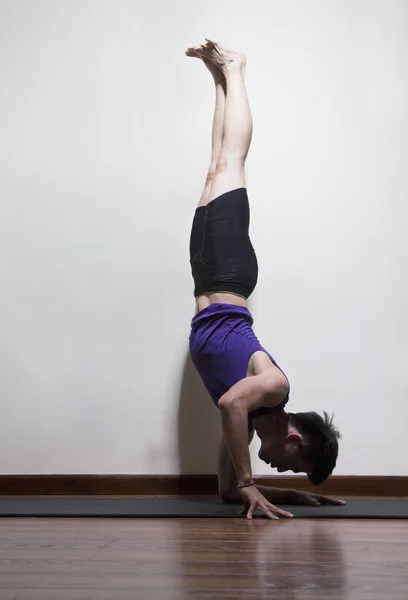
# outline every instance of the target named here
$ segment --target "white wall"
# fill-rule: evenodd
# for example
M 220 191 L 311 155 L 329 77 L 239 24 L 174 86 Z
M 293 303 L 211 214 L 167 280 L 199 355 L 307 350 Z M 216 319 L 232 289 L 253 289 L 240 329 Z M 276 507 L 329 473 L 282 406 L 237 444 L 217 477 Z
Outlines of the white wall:
M 0 232 L 0 473 L 168 473 L 213 471 L 219 433 L 218 414 L 186 362 L 189 325 L 194 308 L 188 259 L 189 223 L 201 190 L 208 161 L 213 98 L 210 76 L 198 62 L 184 58 L 184 47 L 209 35 L 247 51 L 247 79 L 255 129 L 248 167 L 248 184 L 252 206 L 252 235 L 261 267 L 259 285 L 251 303 L 257 334 L 292 379 L 291 411 L 310 409 L 334 411 L 343 436 L 337 474 L 408 474 L 406 433 L 408 385 L 407 269 L 406 202 L 408 7 L 405 0 L 270 1 L 142 2 L 115 0 L 2 0 L 0 4 L 0 193 L 1 197 Z M 253 447 L 255 473 L 270 472 L 257 458 Z

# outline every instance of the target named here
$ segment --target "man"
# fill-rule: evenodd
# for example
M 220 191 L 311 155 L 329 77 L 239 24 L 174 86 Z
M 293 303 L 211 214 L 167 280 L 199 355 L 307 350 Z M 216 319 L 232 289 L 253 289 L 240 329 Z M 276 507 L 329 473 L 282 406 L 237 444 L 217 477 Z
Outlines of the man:
M 289 383 L 286 376 L 271 356 L 260 344 L 252 329 L 253 321 L 247 307 L 247 299 L 256 287 L 258 272 L 257 259 L 249 237 L 249 207 L 245 178 L 245 163 L 252 137 L 252 118 L 245 87 L 246 58 L 242 53 L 235 52 L 207 39 L 205 44 L 187 49 L 187 56 L 200 58 L 212 74 L 215 82 L 216 100 L 212 134 L 212 160 L 203 192 L 194 216 L 190 242 L 190 260 L 195 287 L 196 313 L 191 323 L 190 346 L 191 358 L 211 397 L 220 410 L 223 430 L 219 461 L 219 488 L 222 499 L 227 502 L 243 502 L 248 519 L 258 507 L 271 519 L 294 516 L 274 506 L 273 502 L 318 505 L 322 503 L 344 504 L 340 501 L 304 492 L 256 486 L 252 477 L 249 446 L 255 431 L 261 440 L 260 459 L 279 471 L 305 472 L 316 486 L 332 473 L 337 459 L 339 434 L 325 412 L 324 419 L 315 413 L 286 413 L 285 408 L 289 398 Z

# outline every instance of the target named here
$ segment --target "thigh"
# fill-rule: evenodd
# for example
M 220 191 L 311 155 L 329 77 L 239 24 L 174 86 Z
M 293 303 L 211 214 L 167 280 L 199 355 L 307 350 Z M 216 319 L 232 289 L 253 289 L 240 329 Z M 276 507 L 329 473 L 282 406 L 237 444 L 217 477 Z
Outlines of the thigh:
M 207 210 L 203 226 L 204 244 L 206 239 L 219 235 L 238 235 L 249 236 L 250 214 L 249 202 L 246 187 L 241 187 L 227 192 L 216 198 L 207 205 Z
M 249 236 L 249 223 L 250 219 L 248 198 L 246 188 L 240 188 L 228 192 L 215 199 L 207 205 L 203 226 L 202 248 L 191 259 L 192 272 L 195 283 L 195 295 L 219 292 L 236 294 L 244 298 L 248 298 L 256 287 L 258 275 L 258 267 L 257 258 Z
M 228 164 L 221 161 L 221 166 L 217 166 L 216 172 L 212 184 L 208 199 L 208 203 L 209 203 L 222 194 L 241 187 L 246 187 L 245 172 L 245 165 L 243 159 L 228 157 Z

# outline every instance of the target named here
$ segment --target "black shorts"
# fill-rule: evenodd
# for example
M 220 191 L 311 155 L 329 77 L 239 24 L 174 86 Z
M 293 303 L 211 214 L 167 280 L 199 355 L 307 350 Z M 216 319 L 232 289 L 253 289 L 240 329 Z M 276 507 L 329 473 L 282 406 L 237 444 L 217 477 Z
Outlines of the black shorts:
M 223 292 L 232 293 L 248 298 L 255 288 L 258 276 L 258 264 L 255 252 L 249 237 L 250 212 L 247 191 L 244 187 L 226 193 L 216 198 L 206 206 L 197 208 L 194 216 L 190 240 L 190 261 L 195 287 L 194 293 L 195 297 L 212 292 Z

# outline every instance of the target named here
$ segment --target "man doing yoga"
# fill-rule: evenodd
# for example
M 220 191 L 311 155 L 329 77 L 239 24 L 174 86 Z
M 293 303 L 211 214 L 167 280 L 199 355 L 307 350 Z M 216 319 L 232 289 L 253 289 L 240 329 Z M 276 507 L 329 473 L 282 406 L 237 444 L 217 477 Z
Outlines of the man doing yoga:
M 220 410 L 223 434 L 219 456 L 219 493 L 225 502 L 243 502 L 246 515 L 250 519 L 257 507 L 271 519 L 293 516 L 272 503 L 319 505 L 323 503 L 343 504 L 342 501 L 300 491 L 257 486 L 252 477 L 249 446 L 255 431 L 261 442 L 259 458 L 280 472 L 291 470 L 296 473 L 304 472 L 315 485 L 322 483 L 333 471 L 337 461 L 339 433 L 326 413 L 323 418 L 314 412 L 292 414 L 285 411 L 289 396 L 289 380 L 269 353 L 262 347 L 252 329 L 253 319 L 247 307 L 247 299 L 254 290 L 258 275 L 257 259 L 249 236 L 250 213 L 245 178 L 245 163 L 252 137 L 252 118 L 246 92 L 245 77 L 246 60 L 243 54 L 229 50 L 207 39 L 203 45 L 188 48 L 185 54 L 202 60 L 212 75 L 215 83 L 216 101 L 212 134 L 212 158 L 204 189 L 194 216 L 190 241 L 190 260 L 195 289 L 196 313 L 191 322 L 190 356 L 211 397 Z

